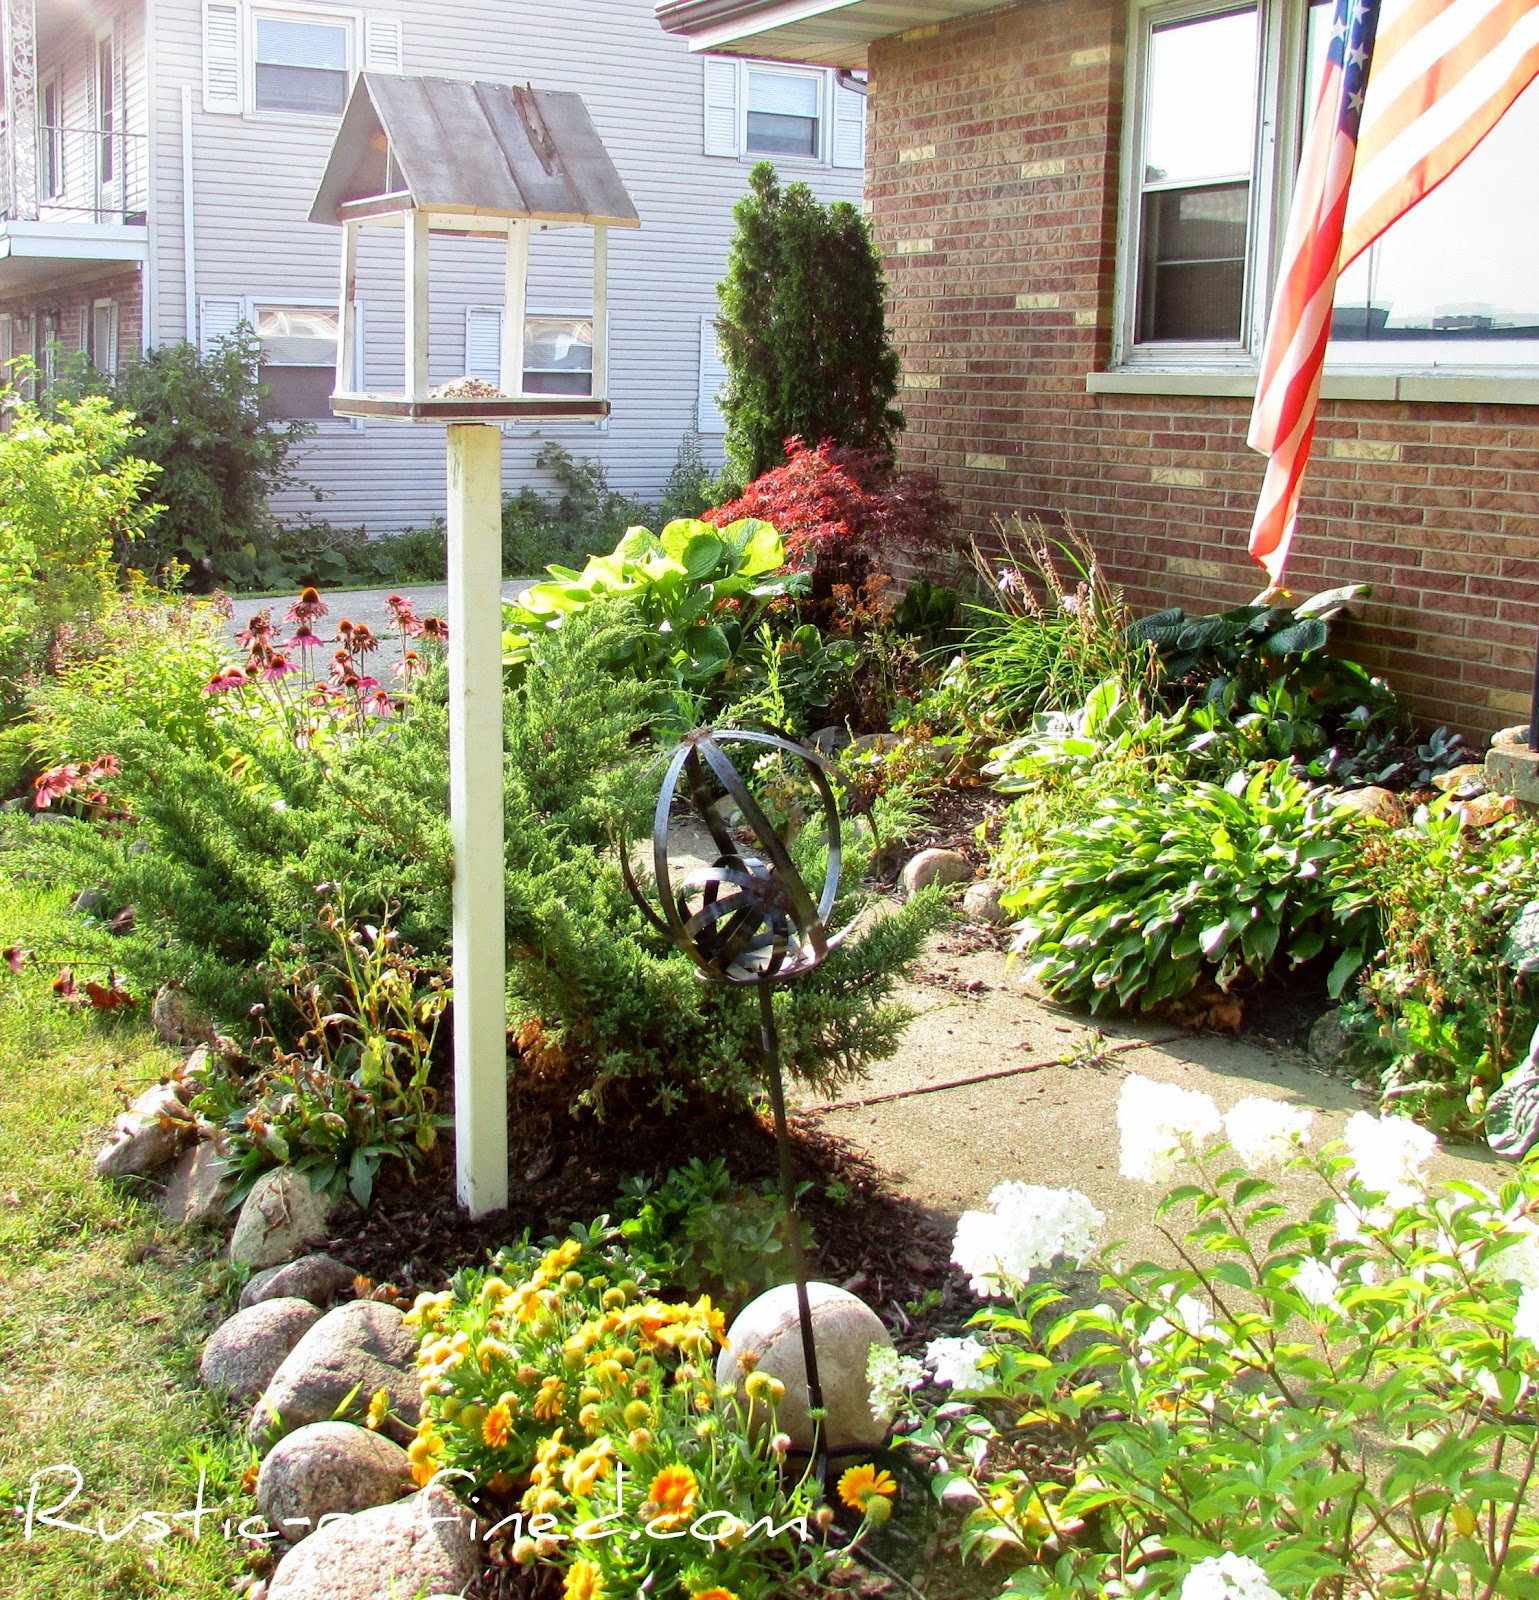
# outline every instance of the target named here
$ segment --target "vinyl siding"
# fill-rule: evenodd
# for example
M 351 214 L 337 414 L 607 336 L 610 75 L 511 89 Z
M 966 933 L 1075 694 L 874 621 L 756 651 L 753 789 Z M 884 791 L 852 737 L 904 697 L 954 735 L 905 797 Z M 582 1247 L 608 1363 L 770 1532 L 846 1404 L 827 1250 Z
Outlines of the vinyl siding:
M 504 438 L 504 481 L 508 488 L 540 480 L 533 461 L 547 438 L 603 462 L 615 488 L 653 499 L 662 491 L 698 398 L 701 318 L 713 314 L 731 232 L 731 208 L 744 191 L 752 161 L 703 155 L 704 61 L 657 27 L 650 0 L 583 0 L 576 4 L 400 1 L 386 8 L 337 14 L 393 16 L 402 23 L 405 72 L 498 79 L 580 92 L 643 217 L 641 230 L 613 230 L 610 239 L 611 418 L 606 426 L 521 427 Z M 156 173 L 152 231 L 155 338 L 195 336 L 186 326 L 182 254 L 181 99 L 184 84 L 192 89 L 198 295 L 334 303 L 341 234 L 304 221 L 336 128 L 330 121 L 212 114 L 202 110 L 202 7 L 191 0 L 154 0 Z M 380 532 L 421 524 L 444 509 L 443 428 L 373 421 L 362 430 L 341 422 L 321 423 L 298 468 L 325 498 L 289 492 L 276 507 L 286 516 L 307 514 Z M 464 372 L 465 307 L 501 301 L 502 252 L 486 241 L 433 240 L 432 379 L 437 383 Z M 400 234 L 366 230 L 360 261 L 370 388 L 398 386 L 401 373 Z M 586 230 L 538 237 L 531 263 L 530 309 L 586 310 L 591 236 Z M 787 162 L 786 177 L 807 179 L 822 198 L 860 200 L 860 171 Z M 577 285 L 562 281 L 561 262 L 576 255 Z M 719 458 L 720 435 L 706 435 L 704 449 Z

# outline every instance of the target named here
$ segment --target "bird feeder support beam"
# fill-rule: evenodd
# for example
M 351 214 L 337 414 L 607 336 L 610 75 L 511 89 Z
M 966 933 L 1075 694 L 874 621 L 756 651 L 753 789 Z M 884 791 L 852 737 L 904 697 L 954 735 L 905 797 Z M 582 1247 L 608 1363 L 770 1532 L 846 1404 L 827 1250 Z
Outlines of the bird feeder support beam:
M 428 214 L 412 208 L 403 217 L 406 391 L 411 400 L 426 399 L 429 389 L 429 328 L 430 306 L 429 283 L 429 251 L 430 231 Z
M 525 325 L 531 228 L 528 220 L 512 220 L 507 223 L 507 250 L 501 350 L 500 387 L 504 395 L 521 396 L 523 392 L 525 357 Z
M 339 335 L 335 388 L 338 393 L 345 393 L 364 386 L 355 380 L 357 340 L 357 275 L 359 223 L 344 223 L 339 295 Z
M 608 227 L 597 223 L 593 230 L 593 266 L 592 395 L 596 400 L 608 397 Z

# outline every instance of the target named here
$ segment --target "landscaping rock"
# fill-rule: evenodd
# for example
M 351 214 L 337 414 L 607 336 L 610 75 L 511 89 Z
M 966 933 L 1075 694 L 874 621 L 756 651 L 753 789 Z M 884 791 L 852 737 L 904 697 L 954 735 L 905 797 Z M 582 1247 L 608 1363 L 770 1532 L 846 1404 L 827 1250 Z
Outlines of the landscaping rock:
M 117 1120 L 112 1136 L 94 1160 L 97 1177 L 105 1178 L 145 1174 L 171 1161 L 182 1147 L 195 1136 L 195 1126 L 173 1085 L 156 1085 L 142 1093 Z
M 325 1242 L 329 1202 L 324 1192 L 312 1188 L 306 1177 L 287 1168 L 278 1168 L 261 1176 L 243 1203 L 229 1249 L 230 1261 L 259 1269 L 289 1262 L 312 1245 Z
M 1348 1050 L 1349 1038 L 1342 1024 L 1342 1013 L 1340 1007 L 1335 1007 L 1318 1017 L 1311 1027 L 1307 1043 L 1307 1052 L 1311 1061 L 1322 1068 L 1332 1068 L 1342 1060 Z
M 402 1500 L 332 1521 L 288 1552 L 270 1583 L 266 1600 L 411 1600 L 415 1597 L 463 1594 L 480 1570 L 480 1551 L 474 1515 L 441 1487 L 433 1486 Z
M 353 1268 L 329 1255 L 317 1252 L 255 1274 L 244 1287 L 239 1299 L 240 1308 L 245 1308 L 271 1299 L 296 1296 L 324 1308 L 351 1295 L 357 1274 Z
M 177 983 L 168 983 L 156 992 L 151 1009 L 151 1020 L 162 1042 L 170 1046 L 189 1045 L 205 1042 L 213 1037 L 213 1030 L 207 1019 L 195 1011 L 182 986 Z
M 291 1351 L 268 1383 L 264 1400 L 256 1408 L 248 1431 L 252 1445 L 258 1448 L 275 1432 L 283 1434 L 310 1423 L 335 1419 L 339 1408 L 351 1397 L 350 1410 L 361 1418 L 373 1394 L 382 1388 L 388 1392 L 392 1417 L 382 1425 L 389 1436 L 408 1443 L 420 1413 L 420 1388 L 413 1369 L 417 1343 L 403 1323 L 401 1310 L 375 1301 L 354 1301 L 324 1314 Z
M 319 1309 L 307 1301 L 292 1297 L 267 1301 L 238 1312 L 219 1327 L 205 1344 L 200 1365 L 200 1377 L 208 1389 L 239 1401 L 251 1402 L 264 1392 L 286 1358 L 312 1326 L 322 1318 Z
M 294 1544 L 315 1532 L 323 1516 L 355 1513 L 394 1502 L 411 1491 L 410 1463 L 401 1445 L 366 1429 L 348 1423 L 320 1422 L 296 1430 L 278 1443 L 262 1463 L 256 1482 L 256 1506 L 271 1528 Z
M 852 736 L 844 726 L 830 725 L 816 731 L 810 735 L 808 743 L 826 759 L 831 759 L 852 744 Z
M 1003 925 L 1012 920 L 1000 903 L 1005 888 L 1001 881 L 989 879 L 975 882 L 968 887 L 964 894 L 962 904 L 964 913 L 975 920 L 991 925 Z
M 826 1412 L 823 1443 L 832 1450 L 879 1444 L 890 1418 L 878 1423 L 870 1410 L 870 1388 L 866 1375 L 868 1357 L 873 1344 L 892 1348 L 893 1341 L 877 1315 L 854 1294 L 830 1284 L 814 1283 L 808 1286 L 820 1379 Z M 812 1434 L 795 1285 L 777 1286 L 748 1304 L 732 1323 L 715 1371 L 719 1384 L 741 1384 L 740 1356 L 748 1352 L 757 1369 L 783 1381 L 787 1391 L 777 1411 L 777 1425 L 801 1448 L 812 1448 Z
M 223 1221 L 226 1217 L 225 1202 L 233 1186 L 216 1140 L 204 1140 L 183 1153 L 172 1172 L 161 1202 L 161 1209 L 168 1222 L 176 1226 L 190 1226 Z
M 1539 753 L 1528 750 L 1529 729 L 1525 724 L 1500 730 L 1494 737 L 1485 760 L 1485 777 L 1493 790 L 1514 796 L 1525 808 L 1539 808 Z
M 973 877 L 973 866 L 960 852 L 939 848 L 930 848 L 920 852 L 910 860 L 903 870 L 902 883 L 905 893 L 910 896 L 934 884 L 947 885 L 965 881 Z
M 1352 811 L 1364 817 L 1376 819 L 1393 828 L 1402 826 L 1408 818 L 1404 802 L 1392 792 L 1379 786 L 1371 785 L 1360 788 L 1339 791 L 1332 796 L 1330 802 L 1333 808 Z

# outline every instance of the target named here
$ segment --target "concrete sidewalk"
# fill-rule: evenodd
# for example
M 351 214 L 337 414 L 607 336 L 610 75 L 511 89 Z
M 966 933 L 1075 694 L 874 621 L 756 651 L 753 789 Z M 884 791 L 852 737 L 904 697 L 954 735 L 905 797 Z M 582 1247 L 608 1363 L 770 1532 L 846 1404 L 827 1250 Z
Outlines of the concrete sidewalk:
M 417 615 L 447 617 L 447 585 L 443 584 L 402 585 L 385 588 L 345 591 L 321 591 L 329 613 L 316 624 L 316 631 L 329 640 L 334 635 L 337 623 L 343 619 L 366 624 L 376 635 L 387 636 L 393 631 L 386 607 L 387 598 L 398 593 L 412 601 Z M 290 626 L 283 621 L 286 612 L 298 590 L 275 597 L 237 596 L 227 632 L 232 642 L 254 613 L 269 607 L 275 622 L 281 629 Z M 510 601 L 543 578 L 522 577 L 503 581 L 502 598 Z

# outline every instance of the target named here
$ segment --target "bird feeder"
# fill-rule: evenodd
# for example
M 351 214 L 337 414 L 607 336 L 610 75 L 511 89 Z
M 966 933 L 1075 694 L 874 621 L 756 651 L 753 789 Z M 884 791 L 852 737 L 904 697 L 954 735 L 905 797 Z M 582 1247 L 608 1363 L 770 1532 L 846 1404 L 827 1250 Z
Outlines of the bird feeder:
M 364 73 L 354 83 L 309 219 L 343 227 L 337 381 L 331 407 L 338 416 L 447 424 L 447 506 L 451 815 L 455 860 L 453 946 L 457 1196 L 473 1217 L 504 1208 L 507 1202 L 507 1074 L 502 799 L 501 423 L 600 418 L 609 415 L 607 341 L 607 229 L 639 226 L 639 217 L 579 95 L 499 84 Z M 526 393 L 524 339 L 531 230 L 556 226 L 592 229 L 592 382 L 587 395 Z M 499 384 L 465 377 L 431 389 L 429 239 L 433 234 L 506 239 L 506 266 Z M 365 228 L 399 228 L 403 239 L 404 389 L 398 393 L 361 392 L 356 384 L 358 243 Z

